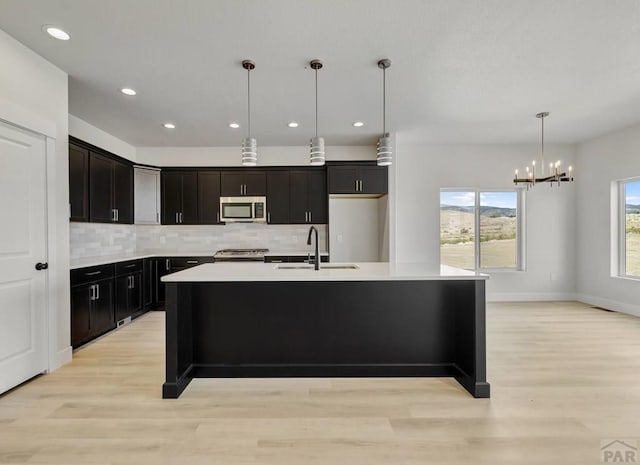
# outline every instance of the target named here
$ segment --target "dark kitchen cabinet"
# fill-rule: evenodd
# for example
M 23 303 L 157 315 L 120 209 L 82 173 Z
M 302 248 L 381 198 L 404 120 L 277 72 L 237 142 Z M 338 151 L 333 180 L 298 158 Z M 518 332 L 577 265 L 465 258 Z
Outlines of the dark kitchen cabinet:
M 223 197 L 242 196 L 265 196 L 267 188 L 266 172 L 258 170 L 227 170 L 221 172 L 221 194 Z
M 128 317 L 134 318 L 143 311 L 142 299 L 143 295 L 142 282 L 143 260 L 134 260 L 134 261 L 115 263 L 115 313 L 116 323 Z
M 171 225 L 180 224 L 198 224 L 198 175 L 197 171 L 163 171 L 161 175 L 162 183 L 162 224 L 167 224 Z
M 155 291 L 154 286 L 155 282 L 154 277 L 155 259 L 151 258 L 143 259 L 143 268 L 142 277 L 143 283 L 142 287 L 143 291 L 143 308 L 146 310 L 152 307 L 154 303 L 154 295 Z
M 113 265 L 103 265 L 99 266 L 71 271 L 71 344 L 75 348 L 108 331 L 115 328 L 115 322 L 113 292 Z
M 89 209 L 91 222 L 101 222 L 133 224 L 133 167 L 93 152 L 89 152 Z
M 267 201 L 267 222 L 270 224 L 289 224 L 290 195 L 290 190 L 289 186 L 290 182 L 290 175 L 288 170 L 267 171 L 267 189 L 266 193 Z
M 69 144 L 69 195 L 70 221 L 80 221 L 85 222 L 89 221 L 89 151 L 82 147 L 73 144 Z
M 328 199 L 326 189 L 326 178 L 324 170 L 307 170 L 303 171 L 290 171 L 290 224 L 296 224 L 309 223 L 322 224 L 327 223 L 328 218 L 327 209 L 327 205 Z
M 220 224 L 220 194 L 221 190 L 220 181 L 220 171 L 198 171 L 198 214 L 199 224 Z
M 388 191 L 388 171 L 387 167 L 379 167 L 375 165 L 365 165 L 349 164 L 351 165 L 329 166 L 327 170 L 329 182 L 329 194 L 386 194 Z
M 163 308 L 166 298 L 165 284 L 161 280 L 162 277 L 203 263 L 213 263 L 214 259 L 213 256 L 202 256 L 198 257 L 188 257 L 158 258 L 154 259 L 155 263 L 155 300 L 154 304 Z

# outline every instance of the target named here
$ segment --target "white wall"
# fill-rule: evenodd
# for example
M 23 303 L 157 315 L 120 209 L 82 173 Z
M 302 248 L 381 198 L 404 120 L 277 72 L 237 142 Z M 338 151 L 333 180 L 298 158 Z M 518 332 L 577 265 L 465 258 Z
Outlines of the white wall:
M 240 144 L 236 147 L 137 147 L 136 154 L 138 163 L 160 166 L 233 166 L 240 167 Z M 278 147 L 268 146 L 262 147 L 258 146 L 258 166 L 309 166 L 309 148 L 305 146 L 288 146 Z M 376 150 L 374 146 L 327 146 L 326 151 L 326 159 L 330 161 L 345 160 L 371 160 L 376 158 Z
M 640 281 L 611 276 L 611 257 L 612 241 L 616 239 L 611 237 L 611 184 L 615 181 L 640 175 L 640 125 L 612 133 L 581 144 L 577 148 L 578 171 L 576 171 L 578 192 L 577 201 L 577 289 L 580 300 L 614 310 L 640 315 Z
M 69 114 L 69 134 L 77 138 L 120 156 L 132 161 L 136 162 L 136 148 L 122 140 L 94 126 L 79 118 Z
M 68 75 L 0 30 L 0 117 L 12 122 L 18 122 L 28 129 L 35 129 L 54 138 L 55 157 L 48 156 L 47 164 L 49 245 L 48 258 L 50 265 L 48 274 L 50 288 L 53 292 L 51 332 L 52 338 L 51 347 L 54 354 L 50 359 L 50 368 L 54 369 L 71 358 L 70 336 L 69 283 L 69 232 L 68 207 Z
M 513 188 L 512 180 L 515 167 L 522 169 L 534 159 L 539 159 L 539 145 L 426 145 L 414 142 L 403 142 L 403 134 L 397 134 L 397 152 L 394 160 L 396 225 L 392 252 L 398 262 L 439 261 L 439 194 L 441 188 Z M 552 189 L 546 186 L 537 186 L 525 194 L 526 212 L 526 270 L 493 272 L 487 286 L 488 297 L 493 300 L 571 299 L 575 291 L 575 247 L 574 208 L 576 185 L 563 185 Z M 561 145 L 545 147 L 546 161 L 562 159 L 564 163 L 574 164 L 574 147 Z

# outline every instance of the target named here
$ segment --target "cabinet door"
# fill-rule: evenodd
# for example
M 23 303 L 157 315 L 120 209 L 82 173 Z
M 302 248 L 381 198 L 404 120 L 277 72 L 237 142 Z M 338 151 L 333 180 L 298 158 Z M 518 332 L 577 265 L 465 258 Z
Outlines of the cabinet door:
M 160 171 L 140 168 L 134 168 L 134 224 L 160 224 Z
M 388 192 L 388 171 L 387 167 L 369 166 L 360 167 L 361 192 L 367 194 L 384 194 Z
M 159 258 L 154 260 L 155 262 L 155 303 L 160 305 L 164 305 L 165 301 L 165 284 L 161 280 L 162 277 L 170 273 L 171 273 L 170 258 Z
M 91 322 L 90 318 L 91 306 L 91 285 L 84 285 L 71 288 L 71 344 L 74 349 L 90 339 L 91 332 Z
M 317 224 L 325 224 L 328 220 L 328 206 L 327 208 L 328 198 L 326 188 L 326 176 L 324 172 L 320 171 L 310 171 L 308 174 L 308 209 L 310 213 L 310 222 Z
M 357 193 L 358 169 L 356 166 L 328 166 L 329 186 L 329 194 L 348 194 Z
M 113 162 L 113 208 L 117 209 L 117 222 L 125 224 L 133 224 L 133 167 L 119 162 Z
M 178 172 L 162 172 L 161 178 L 162 180 L 162 224 L 166 224 L 173 225 L 178 224 L 178 216 L 181 211 L 182 201 L 182 175 Z
M 89 221 L 89 204 L 88 206 L 89 194 L 88 188 L 89 182 L 89 153 L 87 149 L 71 144 L 69 146 L 69 191 L 70 221 Z
M 198 224 L 198 176 L 196 171 L 190 172 L 182 172 L 182 209 L 181 224 Z
M 243 195 L 244 173 L 240 171 L 223 171 L 221 174 L 221 196 L 226 197 L 235 196 L 239 196 Z
M 97 289 L 97 298 L 92 301 L 91 314 L 91 324 L 92 334 L 96 336 L 115 328 L 114 302 L 113 297 L 113 280 L 107 280 L 96 283 Z
M 245 195 L 250 196 L 265 196 L 267 192 L 266 172 L 262 171 L 245 171 L 244 173 Z
M 131 275 L 130 274 L 131 286 L 129 289 L 128 298 L 128 307 L 131 315 L 136 315 L 140 313 L 143 309 L 142 298 L 143 293 L 142 278 L 142 273 L 138 272 Z
M 220 214 L 220 171 L 200 171 L 198 174 L 198 214 L 199 224 L 219 224 Z
M 154 298 L 154 259 L 143 259 L 143 271 L 142 275 L 143 285 L 143 307 L 148 308 L 153 304 Z
M 113 161 L 103 156 L 90 152 L 89 164 L 90 172 L 89 187 L 90 185 L 90 222 L 113 222 L 112 202 L 113 176 Z
M 131 314 L 128 303 L 128 296 L 129 290 L 128 288 L 130 280 L 129 275 L 125 275 L 115 278 L 115 321 L 118 322 L 132 315 Z
M 289 224 L 289 219 L 290 198 L 289 189 L 289 171 L 269 171 L 267 174 L 267 219 L 270 224 Z
M 290 224 L 300 224 L 308 222 L 308 190 L 307 186 L 308 182 L 307 177 L 307 172 L 301 171 L 290 171 Z

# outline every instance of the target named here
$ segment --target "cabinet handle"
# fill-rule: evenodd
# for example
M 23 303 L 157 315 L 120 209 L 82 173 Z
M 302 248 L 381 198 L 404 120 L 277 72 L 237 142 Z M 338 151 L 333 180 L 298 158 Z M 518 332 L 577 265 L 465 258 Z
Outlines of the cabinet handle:
M 119 221 L 119 209 L 116 209 L 116 221 Z
M 241 184 L 240 187 L 240 195 L 243 195 L 243 184 Z
M 183 222 L 183 214 L 181 211 L 179 215 L 180 221 L 181 225 Z
M 97 271 L 93 272 L 85 273 L 85 276 L 93 276 L 103 273 L 100 271 Z
M 137 264 L 133 263 L 135 264 L 130 264 L 125 266 L 124 268 L 132 268 L 137 266 Z
M 166 271 L 169 271 L 170 269 L 170 259 L 166 259 L 165 262 Z
M 355 180 L 355 191 L 358 192 L 358 180 Z
M 312 220 L 312 211 L 309 211 L 309 221 L 311 224 Z
M 360 192 L 363 192 L 363 180 L 360 180 Z
M 268 211 L 267 216 L 267 222 L 270 223 L 271 221 L 270 211 L 269 213 Z
M 308 213 L 309 212 L 305 211 L 305 223 L 308 223 Z
M 95 299 L 95 285 L 91 285 L 90 288 L 90 301 L 94 301 Z
M 178 212 L 176 212 L 175 215 L 175 223 L 178 224 L 179 222 L 178 216 Z

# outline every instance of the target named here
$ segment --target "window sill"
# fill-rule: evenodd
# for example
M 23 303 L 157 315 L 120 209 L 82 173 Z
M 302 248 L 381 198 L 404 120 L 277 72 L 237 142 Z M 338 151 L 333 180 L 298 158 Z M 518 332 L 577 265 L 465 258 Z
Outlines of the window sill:
M 640 282 L 640 277 L 624 276 L 616 275 L 612 275 L 611 278 L 627 281 L 636 282 Z

